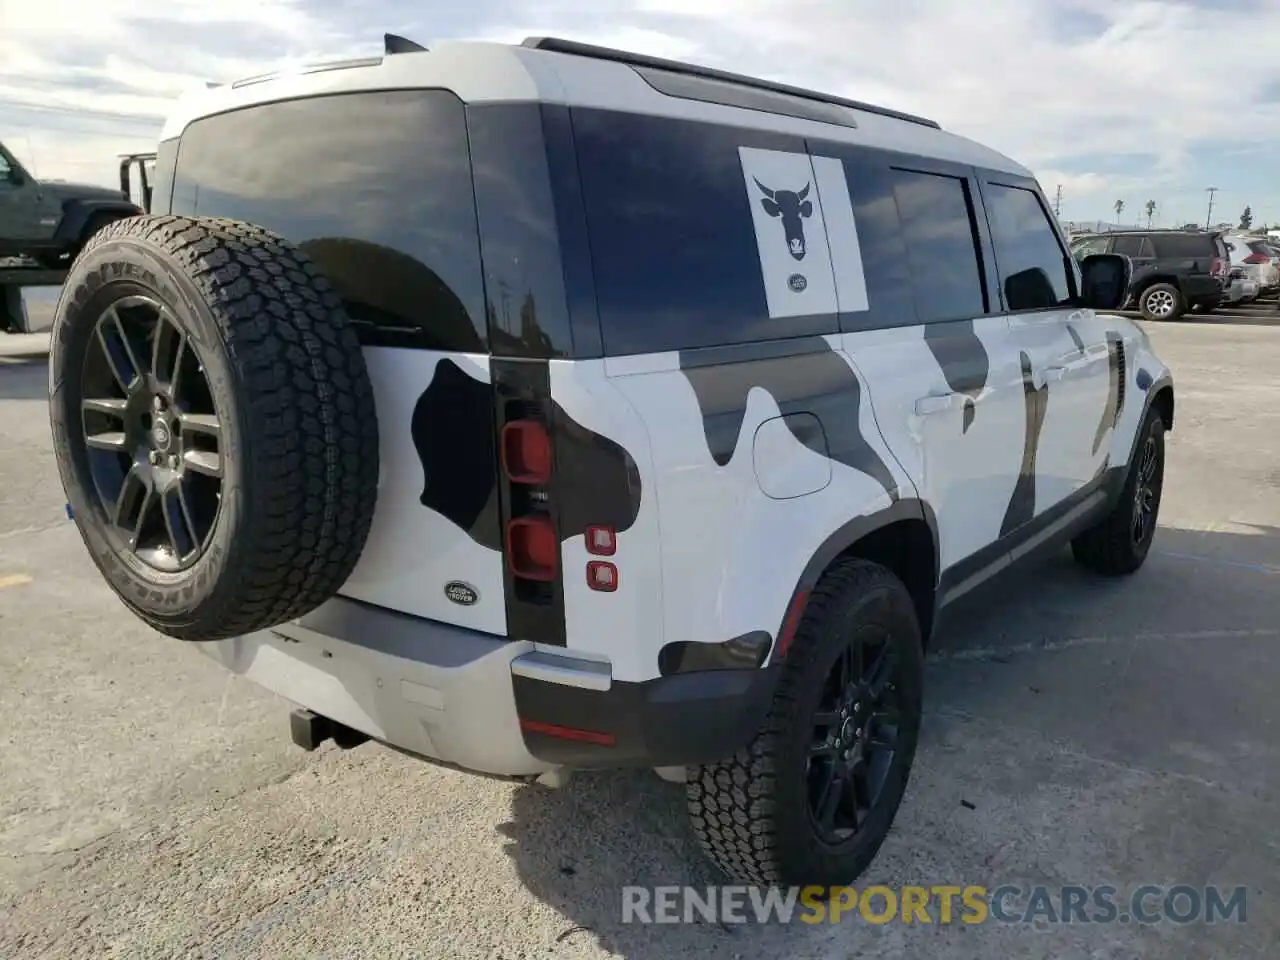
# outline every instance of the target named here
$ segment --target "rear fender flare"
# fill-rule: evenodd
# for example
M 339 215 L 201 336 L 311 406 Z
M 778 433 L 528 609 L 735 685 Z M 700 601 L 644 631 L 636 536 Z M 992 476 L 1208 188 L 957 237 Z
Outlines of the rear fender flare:
M 97 200 L 72 199 L 63 203 L 63 215 L 55 234 L 55 242 L 65 248 L 76 247 L 81 239 L 82 232 L 92 217 L 99 214 L 111 214 L 122 218 L 142 215 L 143 211 L 128 201 L 107 199 Z

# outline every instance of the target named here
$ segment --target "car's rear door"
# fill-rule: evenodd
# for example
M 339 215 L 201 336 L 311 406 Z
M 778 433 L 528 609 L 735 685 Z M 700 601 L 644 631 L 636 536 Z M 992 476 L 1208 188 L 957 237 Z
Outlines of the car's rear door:
M 171 212 L 243 220 L 275 231 L 299 246 L 336 288 L 358 329 L 375 394 L 380 442 L 380 485 L 372 529 L 358 566 L 339 593 L 358 601 L 497 634 L 507 632 L 487 315 L 465 110 L 458 98 L 443 89 L 363 92 L 268 102 L 198 120 L 186 128 L 178 149 Z M 520 310 L 520 290 L 514 306 L 501 299 L 497 311 Z M 289 411 L 263 410 L 261 416 L 290 416 Z

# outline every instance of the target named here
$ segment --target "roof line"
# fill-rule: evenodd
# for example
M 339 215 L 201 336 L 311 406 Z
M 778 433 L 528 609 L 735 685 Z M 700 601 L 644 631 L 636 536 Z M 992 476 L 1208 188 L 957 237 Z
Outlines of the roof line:
M 521 45 L 526 48 L 618 62 L 634 67 L 644 67 L 729 83 L 846 107 L 852 109 L 913 123 L 940 130 L 942 126 L 936 121 L 896 110 L 793 86 L 680 61 L 666 59 L 552 37 L 529 37 Z

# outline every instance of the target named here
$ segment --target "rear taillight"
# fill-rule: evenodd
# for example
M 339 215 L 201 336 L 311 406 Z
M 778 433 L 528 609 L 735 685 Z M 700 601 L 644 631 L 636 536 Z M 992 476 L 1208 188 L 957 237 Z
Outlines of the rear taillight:
M 502 428 L 500 449 L 503 468 L 509 480 L 514 483 L 533 485 L 545 484 L 551 476 L 552 452 L 550 436 L 544 424 L 538 420 L 522 419 L 509 422 Z
M 1222 258 L 1214 257 L 1211 262 L 1211 266 L 1210 271 L 1211 275 L 1220 277 L 1226 275 L 1226 262 Z
M 515 576 L 528 580 L 543 582 L 553 581 L 557 577 L 559 548 L 556 532 L 549 518 L 537 514 L 510 520 L 507 526 L 507 559 L 509 568 Z
M 1263 264 L 1271 262 L 1271 258 L 1261 254 L 1254 253 L 1245 257 L 1243 262 L 1247 264 Z

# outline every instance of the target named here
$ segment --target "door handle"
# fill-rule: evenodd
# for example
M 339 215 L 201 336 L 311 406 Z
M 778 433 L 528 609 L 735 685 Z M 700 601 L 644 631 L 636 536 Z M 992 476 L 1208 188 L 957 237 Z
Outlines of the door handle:
M 955 399 L 955 393 L 933 394 L 919 398 L 915 402 L 915 413 L 920 416 L 924 416 L 950 409 Z

